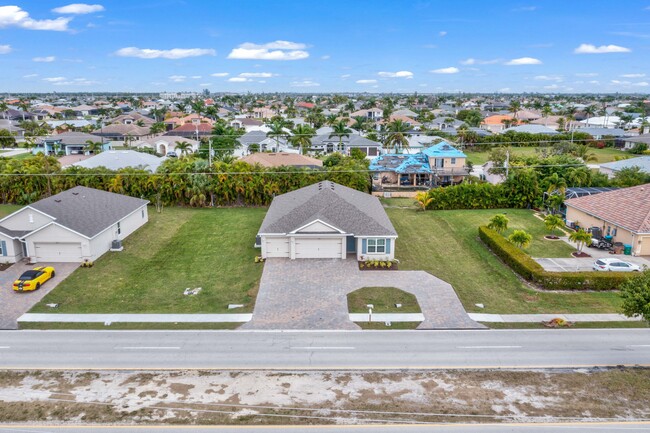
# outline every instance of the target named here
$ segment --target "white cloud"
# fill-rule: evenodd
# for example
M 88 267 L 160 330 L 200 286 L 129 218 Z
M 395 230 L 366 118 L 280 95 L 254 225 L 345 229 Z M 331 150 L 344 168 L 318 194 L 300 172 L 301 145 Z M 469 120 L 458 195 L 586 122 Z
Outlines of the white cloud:
M 39 74 L 34 74 L 36 73 L 32 74 L 25 75 L 21 78 L 29 79 L 30 78 L 35 78 L 39 76 Z
M 449 33 L 446 31 L 440 31 L 439 34 L 440 37 L 443 37 L 447 35 Z
M 455 74 L 461 71 L 458 68 L 454 67 L 446 67 L 448 68 L 443 68 L 435 69 L 430 71 L 431 73 L 442 74 Z
M 511 10 L 514 12 L 531 12 L 536 10 L 539 8 L 536 6 L 522 6 L 524 7 L 519 7 Z
M 195 79 L 200 79 L 203 77 L 199 75 L 193 75 L 195 76 L 191 76 L 190 78 Z
M 62 82 L 66 81 L 66 78 L 64 77 L 49 77 L 47 78 L 43 78 L 43 82 L 44 81 L 52 83 Z
M 351 77 L 351 74 L 343 74 L 342 76 L 341 74 L 341 79 L 346 79 Z
M 11 46 L 9 45 L 0 45 L 0 54 L 7 54 L 11 52 L 12 50 Z
M 53 62 L 57 59 L 56 58 L 55 56 L 48 56 L 44 57 L 34 57 L 32 60 L 35 62 L 41 62 L 46 63 Z
M 642 87 L 645 87 L 649 85 L 649 83 L 647 82 L 638 82 L 634 84 L 634 85 Z
M 624 74 L 620 75 L 621 77 L 626 78 L 641 78 L 646 76 L 646 74 L 644 73 L 630 73 L 628 74 Z
M 147 49 L 143 49 L 135 47 L 126 47 L 115 52 L 115 55 L 123 57 L 135 57 L 145 59 L 155 59 L 159 58 L 172 59 L 178 59 L 210 55 L 212 56 L 216 55 L 216 51 L 213 49 L 191 48 L 189 49 L 175 48 L 168 50 Z
M 212 83 L 200 83 L 199 86 L 202 87 L 208 87 L 212 86 Z
M 463 65 L 480 65 L 495 64 L 499 62 L 499 59 L 483 60 L 473 58 L 469 58 L 461 61 L 459 62 Z
M 579 77 L 593 77 L 598 76 L 598 73 L 576 73 L 575 75 Z
M 252 78 L 270 78 L 277 75 L 277 74 L 270 73 L 266 72 L 261 72 L 259 73 L 241 73 L 240 72 L 239 77 Z
M 532 78 L 535 80 L 544 81 L 554 81 L 559 82 L 563 81 L 563 77 L 559 75 L 538 75 Z
M 544 86 L 544 89 L 550 90 L 554 90 L 560 88 L 558 87 L 561 87 L 556 84 L 554 84 L 550 85 Z
M 600 84 L 600 82 L 596 80 L 592 80 L 587 83 L 591 84 Z
M 184 82 L 187 78 L 186 76 L 182 75 L 173 75 L 168 77 L 170 81 L 180 83 L 180 82 Z
M 227 81 L 232 82 L 249 82 L 254 80 L 251 80 L 251 79 L 243 77 L 232 77 L 227 80 Z
M 321 60 L 328 60 L 332 57 L 329 55 L 323 55 L 322 57 L 321 55 Z
M 244 43 L 233 49 L 228 56 L 229 59 L 244 59 L 267 60 L 275 60 L 280 61 L 305 59 L 309 57 L 309 53 L 304 50 L 308 47 L 305 44 L 279 40 L 264 44 Z
M 320 86 L 320 83 L 315 82 L 311 80 L 303 80 L 301 81 L 294 81 L 289 84 L 293 87 L 316 87 Z
M 61 17 L 51 20 L 35 20 L 29 16 L 29 13 L 16 6 L 0 6 L 0 28 L 11 27 L 17 27 L 30 30 L 68 31 L 68 25 L 72 18 L 66 17 Z
M 97 4 L 89 4 L 77 3 L 75 4 L 70 4 L 65 6 L 59 7 L 52 9 L 52 12 L 59 14 L 87 14 L 104 11 L 105 10 L 104 6 Z
M 229 73 L 225 72 L 222 72 L 218 73 L 214 73 L 210 75 L 213 77 L 225 77 L 229 75 Z
M 85 78 L 76 78 L 72 80 L 64 80 L 55 82 L 52 84 L 59 86 L 91 86 L 99 84 L 99 82 L 91 80 L 89 80 Z
M 377 74 L 381 77 L 388 78 L 404 78 L 408 79 L 413 78 L 413 73 L 409 71 L 399 71 L 395 72 L 380 72 Z
M 513 66 L 526 65 L 533 65 L 542 64 L 542 62 L 538 59 L 530 57 L 523 57 L 521 58 L 517 58 L 506 62 L 505 65 Z
M 377 83 L 377 80 L 373 79 L 361 79 L 356 81 L 357 84 L 373 84 Z
M 579 54 L 591 54 L 614 53 L 621 53 L 630 52 L 631 50 L 625 47 L 614 45 L 605 45 L 597 46 L 590 44 L 582 44 L 574 50 L 574 53 Z

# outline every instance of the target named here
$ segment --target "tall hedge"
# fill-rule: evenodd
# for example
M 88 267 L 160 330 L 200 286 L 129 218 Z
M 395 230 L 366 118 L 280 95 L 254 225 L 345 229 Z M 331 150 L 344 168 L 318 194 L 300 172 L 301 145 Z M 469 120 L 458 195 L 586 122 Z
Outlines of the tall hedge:
M 601 291 L 617 289 L 631 276 L 625 273 L 605 272 L 549 272 L 544 270 L 542 266 L 523 251 L 515 246 L 497 232 L 485 226 L 479 226 L 479 237 L 490 249 L 510 267 L 523 278 L 549 290 L 586 290 Z

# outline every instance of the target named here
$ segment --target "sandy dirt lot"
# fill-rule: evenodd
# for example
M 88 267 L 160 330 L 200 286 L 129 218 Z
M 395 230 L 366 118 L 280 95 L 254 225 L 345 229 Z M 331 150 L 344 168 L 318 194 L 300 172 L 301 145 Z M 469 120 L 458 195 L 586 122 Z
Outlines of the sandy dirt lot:
M 345 372 L 183 371 L 137 372 L 115 371 L 85 372 L 0 372 L 0 418 L 5 422 L 41 421 L 50 423 L 75 421 L 86 423 L 288 424 L 365 423 L 376 421 L 423 422 L 462 421 L 466 422 L 590 420 L 599 419 L 636 420 L 650 417 L 650 370 L 640 369 L 613 370 L 534 371 L 441 371 Z

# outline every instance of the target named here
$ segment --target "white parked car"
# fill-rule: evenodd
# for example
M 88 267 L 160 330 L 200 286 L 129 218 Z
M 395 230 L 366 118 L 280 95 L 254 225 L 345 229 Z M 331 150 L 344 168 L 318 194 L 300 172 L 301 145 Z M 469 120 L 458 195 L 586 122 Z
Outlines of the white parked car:
M 623 261 L 615 258 L 603 258 L 596 260 L 593 266 L 593 271 L 613 271 L 626 272 L 639 271 L 641 270 L 640 266 L 632 263 Z

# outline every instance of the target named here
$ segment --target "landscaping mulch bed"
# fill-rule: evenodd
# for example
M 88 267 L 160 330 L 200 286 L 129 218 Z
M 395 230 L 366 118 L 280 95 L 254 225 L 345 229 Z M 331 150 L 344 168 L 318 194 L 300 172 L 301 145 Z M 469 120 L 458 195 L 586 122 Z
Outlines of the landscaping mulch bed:
M 364 271 L 373 271 L 377 270 L 384 271 L 393 271 L 398 270 L 398 263 L 393 262 L 391 266 L 392 267 L 382 267 L 379 265 L 370 265 L 366 262 L 363 262 L 359 261 L 358 264 L 359 270 Z
M 561 239 L 557 236 L 551 235 L 548 235 L 544 236 L 544 239 L 549 240 L 559 240 Z
M 571 253 L 571 255 L 576 258 L 587 258 L 592 257 L 592 256 L 584 252 L 575 252 Z
M 0 271 L 3 271 L 7 269 L 12 266 L 12 263 L 0 263 Z

